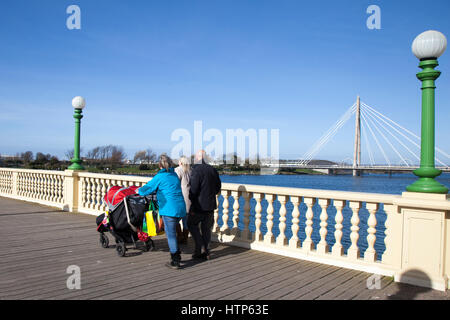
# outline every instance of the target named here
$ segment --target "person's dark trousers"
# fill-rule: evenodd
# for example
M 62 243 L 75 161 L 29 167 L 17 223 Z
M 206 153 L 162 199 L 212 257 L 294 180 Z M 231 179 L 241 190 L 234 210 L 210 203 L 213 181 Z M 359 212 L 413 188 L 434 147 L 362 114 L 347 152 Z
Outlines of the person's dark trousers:
M 189 230 L 194 240 L 195 244 L 195 254 L 200 254 L 203 247 L 206 254 L 209 254 L 209 244 L 211 240 L 211 236 L 212 228 L 214 222 L 214 218 L 213 211 L 206 213 L 196 213 L 193 215 L 189 214 L 187 222 Z

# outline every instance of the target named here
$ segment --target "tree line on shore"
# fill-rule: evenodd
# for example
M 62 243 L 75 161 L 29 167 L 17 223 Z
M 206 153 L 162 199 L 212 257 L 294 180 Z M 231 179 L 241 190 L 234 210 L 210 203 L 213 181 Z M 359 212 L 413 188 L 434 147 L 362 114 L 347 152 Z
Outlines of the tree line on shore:
M 128 172 L 135 173 L 139 171 L 156 171 L 158 167 L 157 163 L 159 155 L 150 148 L 143 149 L 136 152 L 133 157 L 127 159 L 127 155 L 124 151 L 123 147 L 114 145 L 96 146 L 85 153 L 82 148 L 80 151 L 83 165 L 87 170 L 105 172 L 117 172 L 118 168 L 123 173 Z M 57 156 L 46 153 L 29 151 L 18 153 L 14 156 L 0 157 L 0 166 L 5 167 L 52 170 L 65 170 L 70 165 L 70 161 L 74 155 L 74 149 L 64 152 L 64 159 L 59 159 Z M 217 164 L 218 168 L 225 171 L 251 171 L 260 169 L 260 164 L 251 164 L 248 158 L 244 162 L 235 154 L 231 154 L 227 157 L 232 160 L 222 164 Z M 178 165 L 176 159 L 175 160 L 174 166 Z M 193 155 L 190 162 L 193 163 Z
M 140 164 L 144 163 L 148 165 L 154 164 L 157 159 L 157 154 L 150 148 L 136 152 L 131 162 L 127 159 L 127 155 L 124 151 L 123 147 L 114 145 L 96 146 L 85 153 L 82 148 L 80 151 L 84 166 L 99 168 L 97 169 L 109 168 L 113 169 L 128 164 Z M 20 167 L 34 169 L 47 169 L 52 170 L 65 169 L 69 165 L 70 161 L 74 156 L 74 149 L 64 152 L 65 159 L 60 159 L 56 156 L 48 153 L 38 152 L 34 153 L 30 151 L 19 153 L 13 156 L 0 157 L 0 165 L 6 167 Z
M 125 174 L 155 174 L 158 170 L 158 154 L 151 149 L 150 147 L 136 152 L 132 158 L 128 158 L 122 146 L 113 145 L 96 146 L 86 152 L 81 151 L 82 164 L 88 171 L 97 172 Z M 60 160 L 57 156 L 46 153 L 29 151 L 18 153 L 14 156 L 0 157 L 0 167 L 54 170 L 66 170 L 70 165 L 70 161 L 74 155 L 74 149 L 64 152 L 65 159 Z M 212 163 L 221 173 L 255 173 L 261 171 L 261 163 L 258 158 L 256 162 L 245 159 L 244 161 L 235 154 L 230 154 L 223 157 L 220 162 L 209 158 L 208 162 Z M 300 173 L 299 169 L 291 168 L 284 168 L 279 170 L 288 173 Z M 320 160 L 313 160 L 313 162 L 332 162 Z M 178 163 L 177 159 L 174 159 L 174 167 Z M 191 163 L 193 163 L 193 156 L 191 156 Z

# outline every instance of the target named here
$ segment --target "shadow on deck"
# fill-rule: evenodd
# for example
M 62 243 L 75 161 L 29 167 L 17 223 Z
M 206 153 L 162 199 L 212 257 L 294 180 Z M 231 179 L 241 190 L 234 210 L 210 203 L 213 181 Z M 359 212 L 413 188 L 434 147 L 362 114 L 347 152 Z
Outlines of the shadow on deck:
M 192 239 L 187 246 L 182 246 L 183 270 L 171 270 L 164 265 L 169 259 L 167 242 L 164 236 L 154 238 L 157 249 L 151 253 L 130 249 L 125 257 L 118 257 L 113 245 L 105 250 L 99 245 L 99 235 L 95 229 L 95 216 L 69 213 L 38 205 L 0 197 L 0 291 L 0 300 L 21 299 L 159 299 L 166 300 L 187 299 L 191 300 L 240 299 L 250 300 L 301 299 L 450 299 L 450 294 L 424 288 L 395 283 L 389 277 L 381 277 L 381 289 L 367 290 L 367 280 L 371 274 L 255 251 L 213 243 L 211 260 L 200 263 L 192 260 Z M 67 281 L 70 276 L 66 271 L 73 264 L 81 269 L 81 290 L 71 290 L 67 288 Z

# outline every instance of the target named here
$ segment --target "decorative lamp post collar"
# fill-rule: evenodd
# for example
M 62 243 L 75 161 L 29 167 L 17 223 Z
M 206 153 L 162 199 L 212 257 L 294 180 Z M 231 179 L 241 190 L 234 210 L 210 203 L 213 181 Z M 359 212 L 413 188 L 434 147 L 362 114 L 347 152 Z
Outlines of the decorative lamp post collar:
M 72 105 L 75 110 L 73 117 L 75 120 L 75 132 L 74 151 L 74 155 L 72 160 L 71 158 L 72 165 L 67 169 L 74 170 L 83 170 L 85 169 L 81 164 L 82 161 L 80 157 L 80 135 L 81 119 L 83 118 L 82 111 L 86 104 L 85 100 L 82 96 L 77 96 L 72 99 Z
M 406 188 L 411 192 L 433 193 L 448 194 L 448 188 L 437 182 L 434 178 L 440 175 L 441 171 L 435 168 L 435 80 L 440 76 L 441 72 L 434 69 L 439 65 L 437 59 L 445 52 L 447 45 L 447 39 L 440 31 L 429 30 L 418 35 L 413 42 L 412 47 L 412 51 L 416 57 L 420 60 L 419 67 L 423 70 L 417 74 L 417 78 L 422 82 L 422 104 L 421 127 L 421 149 L 420 168 L 414 171 L 414 174 L 420 178 Z

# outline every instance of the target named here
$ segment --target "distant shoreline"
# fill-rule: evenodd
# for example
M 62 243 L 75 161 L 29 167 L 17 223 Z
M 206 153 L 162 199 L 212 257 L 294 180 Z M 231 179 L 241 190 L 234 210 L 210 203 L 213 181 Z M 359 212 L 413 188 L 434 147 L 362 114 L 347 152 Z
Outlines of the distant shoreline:
M 261 170 L 251 171 L 228 171 L 218 170 L 219 175 L 232 176 L 247 175 L 251 176 L 272 175 L 326 175 L 325 173 L 317 172 L 312 170 L 306 169 L 299 169 L 299 171 L 289 172 L 291 171 L 279 171 L 273 174 L 269 173 L 261 173 Z M 96 173 L 101 173 L 121 175 L 129 175 L 146 176 L 151 177 L 155 176 L 158 172 L 143 172 L 123 171 L 117 172 L 119 171 L 114 170 L 110 172 L 103 172 L 105 171 L 100 172 L 96 170 L 88 170 L 89 172 Z

